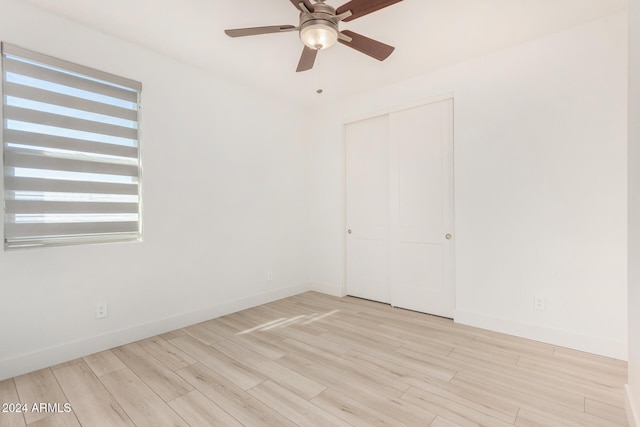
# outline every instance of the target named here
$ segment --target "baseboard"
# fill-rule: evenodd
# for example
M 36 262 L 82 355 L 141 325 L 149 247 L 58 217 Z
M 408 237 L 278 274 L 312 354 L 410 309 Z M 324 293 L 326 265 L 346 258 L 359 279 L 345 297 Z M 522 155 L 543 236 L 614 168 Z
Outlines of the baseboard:
M 305 292 L 310 290 L 310 284 L 306 283 L 295 286 L 279 289 L 254 295 L 249 297 L 226 302 L 198 310 L 173 316 L 148 323 L 140 324 L 115 331 L 46 348 L 33 352 L 5 359 L 0 361 L 0 381 L 9 378 L 41 369 L 91 354 L 143 339 L 200 322 Z
M 309 290 L 310 290 L 325 294 L 338 297 L 343 297 L 346 295 L 340 287 L 328 284 L 313 282 L 309 284 Z
M 632 396 L 631 388 L 627 385 L 625 385 L 625 404 L 629 426 L 630 427 L 640 427 L 640 408 L 636 407 L 634 403 L 635 401 Z
M 614 340 L 604 337 L 588 336 L 562 330 L 555 329 L 514 321 L 496 318 L 476 313 L 456 310 L 454 316 L 455 322 L 466 325 L 494 331 L 564 347 L 626 361 L 628 357 L 627 343 Z

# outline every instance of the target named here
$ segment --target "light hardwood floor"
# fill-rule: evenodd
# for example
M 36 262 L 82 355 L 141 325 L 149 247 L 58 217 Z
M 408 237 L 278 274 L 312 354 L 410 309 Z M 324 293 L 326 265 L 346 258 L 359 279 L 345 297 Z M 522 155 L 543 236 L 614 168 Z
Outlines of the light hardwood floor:
M 423 426 L 440 427 L 463 426 L 626 426 L 623 389 L 627 368 L 624 362 L 460 325 L 448 320 L 354 298 L 337 298 L 310 292 L 240 312 L 0 382 L 0 403 L 20 402 L 29 404 L 27 413 L 0 413 L 0 426 L 207 426 Z M 61 412 L 31 411 L 33 402 L 58 403 Z M 71 412 L 63 412 L 65 402 L 71 405 Z

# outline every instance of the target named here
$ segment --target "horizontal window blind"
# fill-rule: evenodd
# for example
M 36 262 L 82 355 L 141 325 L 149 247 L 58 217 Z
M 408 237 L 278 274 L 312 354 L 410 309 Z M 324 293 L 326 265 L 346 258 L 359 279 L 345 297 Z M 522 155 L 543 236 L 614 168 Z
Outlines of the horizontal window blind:
M 140 83 L 7 44 L 1 43 L 2 54 L 4 225 L 5 249 L 68 244 L 139 240 L 141 235 L 141 174 L 139 138 Z

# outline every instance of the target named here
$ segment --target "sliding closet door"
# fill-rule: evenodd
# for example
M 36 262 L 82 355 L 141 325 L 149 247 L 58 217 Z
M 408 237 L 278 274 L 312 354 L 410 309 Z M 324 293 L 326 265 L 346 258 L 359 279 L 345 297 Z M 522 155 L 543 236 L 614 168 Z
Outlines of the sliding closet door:
M 389 303 L 396 306 L 453 318 L 454 301 L 453 232 L 453 101 L 447 100 L 345 125 L 346 166 L 346 278 L 348 294 Z
M 389 197 L 389 163 L 388 116 L 383 116 L 352 123 L 347 125 L 345 130 L 346 152 L 346 197 L 347 201 L 346 216 L 347 229 L 346 256 L 347 260 L 346 279 L 350 295 L 389 303 Z
M 389 118 L 391 191 L 390 276 L 391 305 L 447 317 L 453 317 L 454 303 L 453 248 L 453 102 L 448 100 L 391 114 Z

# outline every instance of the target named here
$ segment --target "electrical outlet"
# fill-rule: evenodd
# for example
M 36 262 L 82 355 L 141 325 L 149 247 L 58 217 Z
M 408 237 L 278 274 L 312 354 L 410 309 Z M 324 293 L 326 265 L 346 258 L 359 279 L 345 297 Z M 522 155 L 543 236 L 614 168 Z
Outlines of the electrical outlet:
M 534 309 L 537 311 L 546 311 L 546 298 L 543 296 L 534 296 Z
M 97 303 L 96 308 L 96 319 L 100 319 L 105 318 L 108 316 L 108 304 L 105 302 L 101 303 Z
M 269 281 L 273 280 L 273 271 L 268 271 L 267 274 L 267 280 Z

